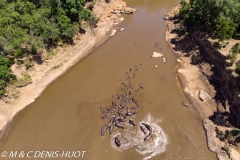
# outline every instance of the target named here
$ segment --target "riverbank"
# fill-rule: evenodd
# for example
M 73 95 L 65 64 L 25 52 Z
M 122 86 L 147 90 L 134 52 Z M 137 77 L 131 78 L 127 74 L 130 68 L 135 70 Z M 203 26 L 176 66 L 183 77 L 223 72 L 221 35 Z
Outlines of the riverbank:
M 79 33 L 74 39 L 74 45 L 64 45 L 60 47 L 55 48 L 51 53 L 48 53 L 44 50 L 37 56 L 40 57 L 40 63 L 36 61 L 31 69 L 27 70 L 27 72 L 31 77 L 32 83 L 21 88 L 17 88 L 17 92 L 20 93 L 20 96 L 14 99 L 13 96 L 3 98 L 0 102 L 0 138 L 1 140 L 8 127 L 16 115 L 23 109 L 28 105 L 34 102 L 37 97 L 45 90 L 47 86 L 67 71 L 81 59 L 89 54 L 95 49 L 108 39 L 109 37 L 113 36 L 116 32 L 124 30 L 124 27 L 121 26 L 121 21 L 123 21 L 121 14 L 125 13 L 129 14 L 136 10 L 125 6 L 127 4 L 121 0 L 112 0 L 108 3 L 105 2 L 105 0 L 96 0 L 93 8 L 93 12 L 99 19 L 97 26 L 97 28 L 92 29 L 88 27 L 84 28 L 84 33 Z M 19 77 L 26 71 L 25 66 L 13 65 L 12 69 L 15 75 Z M 84 24 L 87 26 L 87 23 Z
M 207 53 L 208 49 L 214 53 L 218 51 L 212 50 L 211 45 L 205 46 L 205 40 L 201 39 L 202 34 L 197 32 L 192 34 L 182 34 L 181 30 L 184 30 L 184 26 L 181 24 L 179 19 L 175 17 L 178 13 L 181 7 L 180 3 L 174 8 L 166 14 L 166 23 L 167 27 L 166 36 L 166 40 L 169 44 L 170 48 L 175 52 L 178 57 L 179 66 L 176 71 L 177 77 L 181 84 L 183 90 L 185 94 L 189 100 L 191 104 L 199 113 L 202 119 L 207 139 L 209 149 L 217 154 L 218 159 L 222 160 L 233 159 L 240 159 L 239 146 L 234 146 L 225 141 L 221 141 L 217 137 L 216 130 L 219 130 L 223 132 L 234 128 L 226 125 L 224 118 L 218 119 L 214 116 L 218 113 L 222 112 L 226 113 L 227 111 L 229 114 L 229 107 L 227 103 L 217 103 L 215 98 L 218 92 L 215 88 L 217 86 L 213 86 L 210 81 L 210 77 L 214 77 L 214 66 L 217 65 L 214 61 L 210 62 L 211 58 L 216 60 L 222 59 L 222 63 L 225 60 L 220 52 L 214 55 Z M 208 57 L 209 61 L 206 61 L 201 54 L 203 54 L 202 51 L 206 53 L 205 58 L 207 56 L 211 56 L 213 57 Z M 227 48 L 231 48 L 230 44 Z M 210 120 L 210 116 L 215 118 L 213 118 Z

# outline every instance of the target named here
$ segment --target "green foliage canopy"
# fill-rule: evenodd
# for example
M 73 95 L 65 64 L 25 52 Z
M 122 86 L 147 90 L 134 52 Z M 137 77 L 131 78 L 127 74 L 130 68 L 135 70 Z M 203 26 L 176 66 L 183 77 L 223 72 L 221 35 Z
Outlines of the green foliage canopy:
M 81 20 L 88 20 L 92 16 L 91 12 L 83 7 L 86 2 L 85 0 L 1 0 L 0 3 L 0 53 L 3 55 L 14 55 L 16 51 L 20 49 L 30 53 L 32 52 L 34 46 L 37 50 L 38 49 L 50 44 L 60 41 L 67 41 L 72 39 L 72 38 L 79 30 Z
M 184 18 L 184 22 L 187 27 L 193 26 L 208 32 L 209 33 L 218 38 L 222 41 L 223 40 L 231 38 L 238 32 L 238 30 L 240 22 L 240 1 L 238 0 L 190 0 L 190 2 L 189 3 L 184 0 L 180 2 L 183 6 L 180 12 L 180 16 Z
M 76 35 L 80 28 L 81 21 L 84 20 L 88 22 L 90 21 L 92 25 L 96 25 L 97 21 L 96 17 L 88 10 L 83 7 L 87 1 L 92 1 L 90 0 L 0 0 L 0 98 L 5 92 L 5 88 L 8 83 L 12 82 L 15 78 L 11 71 L 10 67 L 15 57 L 16 58 L 22 58 L 28 54 L 36 54 L 38 49 L 43 48 L 49 45 L 56 44 L 62 41 L 62 42 L 72 40 L 73 36 Z M 31 67 L 31 62 L 27 62 L 26 65 L 27 67 Z M 13 56 L 12 60 L 8 59 Z

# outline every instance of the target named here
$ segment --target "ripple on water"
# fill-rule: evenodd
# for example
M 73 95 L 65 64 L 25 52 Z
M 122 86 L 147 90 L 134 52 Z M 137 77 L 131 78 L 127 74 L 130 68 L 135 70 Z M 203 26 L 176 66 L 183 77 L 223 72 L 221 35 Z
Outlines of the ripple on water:
M 150 116 L 152 115 L 148 114 L 144 121 L 141 122 L 149 124 L 152 128 L 152 138 L 144 142 L 144 138 L 148 135 L 146 135 L 141 131 L 140 126 L 140 122 L 137 127 L 127 126 L 123 133 L 114 133 L 111 139 L 111 146 L 116 149 L 120 151 L 126 150 L 127 149 L 131 147 L 134 147 L 138 153 L 142 154 L 147 156 L 142 159 L 146 160 L 155 156 L 165 151 L 166 151 L 166 146 L 168 143 L 168 139 L 166 135 L 162 129 L 157 123 L 161 121 L 159 119 L 155 120 Z M 115 138 L 118 134 L 121 142 L 121 146 L 117 147 L 115 143 Z

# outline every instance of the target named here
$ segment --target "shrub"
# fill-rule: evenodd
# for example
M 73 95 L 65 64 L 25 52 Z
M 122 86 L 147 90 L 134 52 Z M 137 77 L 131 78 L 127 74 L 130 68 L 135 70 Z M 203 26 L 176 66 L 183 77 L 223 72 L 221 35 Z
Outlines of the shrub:
M 25 62 L 26 69 L 28 69 L 32 67 L 33 65 L 33 64 L 29 59 L 26 61 Z
M 238 43 L 236 43 L 231 49 L 230 61 L 232 65 L 233 64 L 237 58 L 237 56 L 240 52 L 240 44 Z
M 23 56 L 22 49 L 17 49 L 15 53 L 14 54 L 14 55 L 16 58 L 21 57 Z

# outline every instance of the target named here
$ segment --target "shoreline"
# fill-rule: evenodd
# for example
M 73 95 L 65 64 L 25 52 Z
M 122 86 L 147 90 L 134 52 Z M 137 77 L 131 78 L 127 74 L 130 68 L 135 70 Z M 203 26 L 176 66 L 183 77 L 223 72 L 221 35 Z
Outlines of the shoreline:
M 214 98 L 216 93 L 215 89 L 210 83 L 208 77 L 213 74 L 211 70 L 212 66 L 204 61 L 200 64 L 191 64 L 192 60 L 191 61 L 191 56 L 187 57 L 188 56 L 184 56 L 190 53 L 185 53 L 178 50 L 178 49 L 174 50 L 175 46 L 170 40 L 177 39 L 179 40 L 183 37 L 179 37 L 173 30 L 181 28 L 179 23 L 174 23 L 173 17 L 178 14 L 181 7 L 180 3 L 172 9 L 172 10 L 165 14 L 166 18 L 166 33 L 165 37 L 167 42 L 168 42 L 169 46 L 178 57 L 179 66 L 177 66 L 176 73 L 177 78 L 185 95 L 189 101 L 192 107 L 196 109 L 201 117 L 203 122 L 203 128 L 205 132 L 206 138 L 207 143 L 209 150 L 216 153 L 217 158 L 220 160 L 226 160 L 230 159 L 235 160 L 240 159 L 240 155 L 238 151 L 224 142 L 220 141 L 217 137 L 216 131 L 215 130 L 218 125 L 214 124 L 209 118 L 211 116 L 221 107 L 216 103 Z M 229 153 L 224 152 L 221 148 L 227 146 L 225 147 L 229 147 Z M 200 93 L 204 93 L 205 98 L 201 100 Z M 186 45 L 185 43 L 181 45 Z
M 92 31 L 88 28 L 86 30 L 86 34 L 80 35 L 81 40 L 76 40 L 76 42 L 73 46 L 57 47 L 56 50 L 60 50 L 57 56 L 55 55 L 52 59 L 44 60 L 44 64 L 34 64 L 34 70 L 27 71 L 30 75 L 32 79 L 32 83 L 26 86 L 19 88 L 20 94 L 19 98 L 9 98 L 6 100 L 1 99 L 0 102 L 0 142 L 12 122 L 19 112 L 35 101 L 45 90 L 49 85 L 79 62 L 83 58 L 89 54 L 101 45 L 112 36 L 117 32 L 121 31 L 120 25 L 124 18 L 121 15 L 119 10 L 124 10 L 123 14 L 125 13 L 129 13 L 129 9 L 132 12 L 137 10 L 127 7 L 126 8 L 126 3 L 121 0 L 114 0 L 108 3 L 102 0 L 98 0 L 95 4 L 93 12 L 99 19 L 99 21 L 96 28 Z M 23 68 L 17 68 L 15 65 L 12 69 L 17 72 Z

